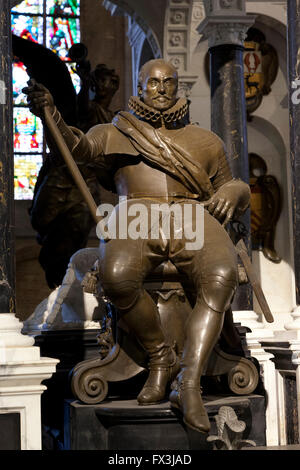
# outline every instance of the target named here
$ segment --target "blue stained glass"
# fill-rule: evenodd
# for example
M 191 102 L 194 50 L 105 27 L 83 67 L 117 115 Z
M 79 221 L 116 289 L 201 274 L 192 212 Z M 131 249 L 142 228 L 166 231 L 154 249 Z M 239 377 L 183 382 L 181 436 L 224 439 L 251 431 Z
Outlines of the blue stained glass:
M 39 171 L 42 165 L 43 161 L 42 155 L 36 155 L 31 154 L 27 155 L 15 155 L 14 162 L 14 195 L 16 200 L 33 199 L 34 189 Z
M 43 44 L 43 18 L 38 16 L 28 16 L 20 14 L 12 15 L 12 33 L 18 36 L 38 43 Z
M 43 9 L 44 1 L 42 0 L 24 0 L 19 4 L 13 7 L 12 9 L 12 13 L 16 12 L 18 13 L 29 14 L 27 13 L 34 14 L 43 14 Z

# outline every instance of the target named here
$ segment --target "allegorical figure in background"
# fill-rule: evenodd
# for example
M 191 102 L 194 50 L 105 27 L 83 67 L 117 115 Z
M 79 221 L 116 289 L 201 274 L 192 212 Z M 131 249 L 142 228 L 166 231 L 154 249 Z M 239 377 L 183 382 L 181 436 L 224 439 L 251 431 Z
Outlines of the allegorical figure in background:
M 266 163 L 260 156 L 254 153 L 249 153 L 249 170 L 251 194 L 251 230 L 252 248 L 255 250 L 262 250 L 265 257 L 274 263 L 278 263 L 282 260 L 277 253 L 274 245 L 275 241 L 276 228 L 282 209 L 282 201 L 280 187 L 277 180 L 273 175 L 269 175 Z
M 37 240 L 41 246 L 39 261 L 45 272 L 46 279 L 50 288 L 54 288 L 60 285 L 66 272 L 70 258 L 74 253 L 87 245 L 89 234 L 95 223 L 82 197 L 57 150 L 52 146 L 51 155 L 47 155 L 38 176 L 31 208 L 29 212 L 32 226 L 37 233 Z M 82 77 L 82 87 L 80 92 L 77 96 L 68 70 L 64 62 L 52 51 L 38 44 L 13 36 L 13 53 L 26 65 L 29 76 L 48 88 L 54 97 L 58 108 L 66 123 L 73 126 L 87 130 L 93 125 L 112 121 L 114 113 L 109 109 L 111 101 L 119 86 L 119 80 L 114 71 L 102 64 L 91 71 L 90 62 L 86 59 L 88 51 L 82 43 L 71 46 L 75 56 L 72 60 L 79 60 L 76 68 Z M 80 165 L 81 172 L 97 204 L 100 204 L 100 187 L 97 175 L 97 169 L 91 165 Z M 88 99 L 91 89 L 95 95 L 93 100 Z M 46 136 L 47 140 L 51 140 L 50 136 Z
M 153 236 L 133 238 L 120 236 L 109 240 L 101 240 L 99 250 L 99 278 L 104 294 L 114 305 L 128 328 L 136 337 L 147 353 L 149 360 L 149 375 L 137 399 L 140 405 L 152 405 L 165 399 L 168 384 L 174 380 L 170 397 L 171 406 L 180 410 L 187 425 L 200 432 L 208 432 L 210 424 L 202 399 L 200 380 L 206 362 L 221 333 L 225 313 L 230 307 L 238 282 L 238 268 L 235 248 L 224 227 L 233 218 L 238 218 L 250 204 L 250 187 L 242 181 L 232 177 L 228 164 L 223 143 L 215 134 L 190 123 L 188 119 L 188 105 L 185 98 L 177 99 L 178 75 L 174 67 L 163 60 L 153 60 L 146 63 L 139 72 L 138 97 L 131 97 L 129 104 L 130 112 L 119 112 L 110 124 L 94 126 L 86 133 L 67 126 L 56 108 L 49 92 L 41 85 L 30 86 L 23 91 L 27 94 L 30 108 L 38 116 L 42 116 L 47 105 L 76 162 L 87 165 L 96 165 L 105 180 L 110 182 L 119 196 L 126 197 L 128 225 L 131 221 L 130 208 L 137 203 L 146 208 L 148 214 L 153 205 L 165 204 L 171 211 L 175 204 L 189 213 L 180 237 L 176 230 L 168 235 L 162 226 L 158 231 L 158 237 Z M 146 276 L 163 262 L 171 260 L 179 272 L 190 280 L 196 292 L 196 300 L 185 324 L 183 353 L 179 363 L 172 344 L 168 344 L 161 323 L 157 306 L 142 284 Z M 187 248 L 187 232 L 198 223 L 197 215 L 204 202 L 205 207 L 202 226 L 204 245 Z M 123 198 L 114 210 L 113 217 L 122 210 Z

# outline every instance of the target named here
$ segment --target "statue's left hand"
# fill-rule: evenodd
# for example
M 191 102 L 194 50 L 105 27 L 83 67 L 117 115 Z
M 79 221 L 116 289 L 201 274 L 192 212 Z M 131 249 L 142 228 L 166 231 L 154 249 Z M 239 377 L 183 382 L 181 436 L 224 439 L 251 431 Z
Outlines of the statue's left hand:
M 238 180 L 234 180 L 223 185 L 213 196 L 210 200 L 207 206 L 208 211 L 223 225 L 227 225 L 233 217 L 238 218 L 249 205 L 250 197 L 250 189 L 248 185 L 242 181 Z

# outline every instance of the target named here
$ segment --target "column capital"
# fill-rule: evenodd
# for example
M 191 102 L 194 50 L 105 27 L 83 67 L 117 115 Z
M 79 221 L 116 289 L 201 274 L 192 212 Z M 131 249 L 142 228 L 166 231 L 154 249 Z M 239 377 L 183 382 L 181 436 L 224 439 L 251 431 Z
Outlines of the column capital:
M 217 46 L 230 44 L 231 45 L 243 46 L 248 30 L 253 24 L 255 20 L 255 15 L 246 15 L 245 2 L 241 0 L 208 0 L 205 4 L 206 17 L 199 25 L 197 29 L 198 33 L 203 35 L 209 42 L 209 48 Z

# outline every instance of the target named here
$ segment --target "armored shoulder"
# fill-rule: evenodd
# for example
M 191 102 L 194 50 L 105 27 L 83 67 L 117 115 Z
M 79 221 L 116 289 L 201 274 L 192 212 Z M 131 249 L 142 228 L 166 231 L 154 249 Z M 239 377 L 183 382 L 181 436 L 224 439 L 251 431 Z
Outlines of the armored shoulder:
M 93 147 L 98 149 L 100 145 L 102 152 L 104 155 L 121 154 L 138 155 L 138 152 L 134 148 L 129 139 L 123 134 L 111 123 L 97 125 L 91 128 L 86 135 L 92 146 Z
M 225 151 L 224 141 L 213 132 L 207 129 L 202 128 L 195 124 L 191 124 L 186 127 L 187 132 L 189 133 L 191 138 L 195 139 L 196 143 L 207 150 L 211 152 L 213 156 L 219 155 Z

